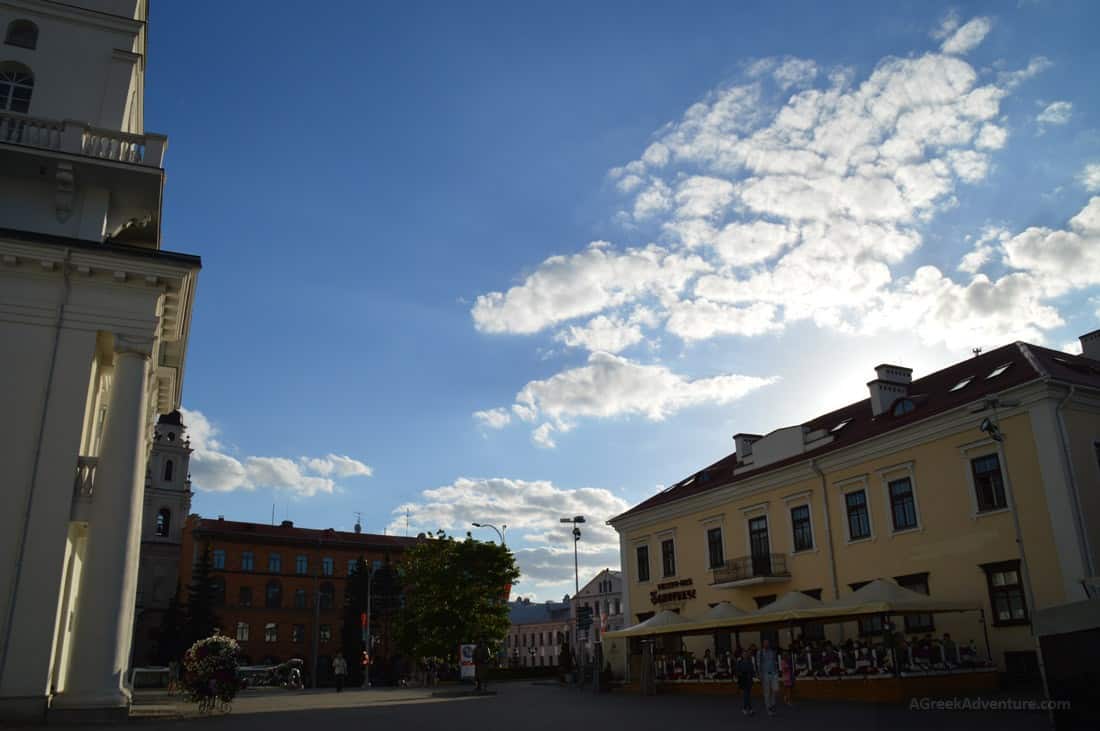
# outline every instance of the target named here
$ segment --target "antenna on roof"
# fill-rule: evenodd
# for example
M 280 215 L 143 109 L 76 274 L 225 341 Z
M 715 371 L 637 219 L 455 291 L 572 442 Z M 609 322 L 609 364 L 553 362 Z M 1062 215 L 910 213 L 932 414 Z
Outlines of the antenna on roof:
M 406 512 L 406 537 L 408 537 L 409 531 L 409 525 L 410 511 L 407 507 Z
M 980 347 L 976 347 L 971 350 L 974 357 L 976 357 L 980 356 L 982 352 L 982 348 Z
M 271 520 L 271 525 L 274 526 L 275 522 L 275 512 L 276 506 L 274 502 L 273 503 L 272 507 Z
M 361 520 L 361 512 L 355 512 L 356 520 L 354 527 L 354 532 L 359 535 L 362 531 Z

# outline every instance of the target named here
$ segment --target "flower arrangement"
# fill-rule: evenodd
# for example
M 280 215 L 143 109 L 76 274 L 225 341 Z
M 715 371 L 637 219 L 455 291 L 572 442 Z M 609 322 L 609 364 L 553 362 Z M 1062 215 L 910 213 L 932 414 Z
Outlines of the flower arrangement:
M 211 710 L 219 704 L 226 706 L 231 703 L 241 686 L 238 671 L 240 652 L 237 642 L 231 638 L 219 635 L 215 635 L 196 642 L 186 651 L 184 658 L 184 685 L 189 693 L 191 701 L 200 704 L 200 710 Z

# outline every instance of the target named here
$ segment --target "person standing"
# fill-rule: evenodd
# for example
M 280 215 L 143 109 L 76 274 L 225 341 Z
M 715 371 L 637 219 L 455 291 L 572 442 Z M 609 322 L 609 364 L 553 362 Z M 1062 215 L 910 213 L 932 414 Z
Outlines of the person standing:
M 776 650 L 770 646 L 769 640 L 764 639 L 758 657 L 759 673 L 761 680 L 764 700 L 766 709 L 769 715 L 775 715 L 776 696 L 779 690 L 779 662 Z
M 752 660 L 748 654 L 738 649 L 735 657 L 734 670 L 738 685 L 742 693 L 743 703 L 742 711 L 744 715 L 749 716 L 754 715 L 751 698 L 752 692 L 754 668 Z
M 793 706 L 793 697 L 795 677 L 795 667 L 793 650 L 789 650 L 781 655 L 781 670 L 782 676 L 784 701 L 787 706 Z
M 486 641 L 483 637 L 475 646 L 474 653 L 476 692 L 482 692 L 487 690 L 487 677 L 488 667 L 490 660 L 490 652 Z
M 348 668 L 346 660 L 341 652 L 338 652 L 333 661 L 333 670 L 335 678 L 337 693 L 342 692 L 345 680 L 348 672 Z

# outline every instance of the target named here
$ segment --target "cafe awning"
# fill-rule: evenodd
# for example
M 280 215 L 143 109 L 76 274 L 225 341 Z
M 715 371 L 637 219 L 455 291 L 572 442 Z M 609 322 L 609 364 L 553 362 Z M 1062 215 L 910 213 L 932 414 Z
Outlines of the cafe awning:
M 662 610 L 650 618 L 636 625 L 616 631 L 605 632 L 602 636 L 607 639 L 622 637 L 645 636 L 683 631 L 691 627 L 694 622 L 670 610 Z

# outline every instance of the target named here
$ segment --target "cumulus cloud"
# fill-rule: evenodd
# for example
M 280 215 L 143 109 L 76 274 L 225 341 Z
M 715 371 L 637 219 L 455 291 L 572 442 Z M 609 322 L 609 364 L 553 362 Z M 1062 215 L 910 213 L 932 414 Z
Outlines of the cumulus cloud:
M 1100 163 L 1090 163 L 1085 165 L 1077 178 L 1079 183 L 1089 192 L 1100 192 Z
M 310 497 L 320 493 L 333 493 L 337 487 L 336 479 L 371 476 L 373 471 L 370 466 L 352 457 L 332 453 L 322 457 L 301 457 L 295 460 L 283 457 L 249 456 L 239 457 L 229 453 L 229 449 L 219 438 L 219 430 L 202 411 L 180 408 L 193 451 L 190 461 L 189 470 L 192 482 L 197 489 L 211 492 L 250 491 L 260 488 L 274 489 L 299 497 Z
M 496 408 L 492 409 L 473 412 L 473 417 L 482 425 L 488 428 L 495 429 L 500 429 L 508 425 L 511 421 L 511 415 L 505 408 Z
M 592 487 L 569 489 L 558 487 L 549 481 L 506 478 L 460 478 L 447 485 L 422 491 L 418 499 L 398 506 L 393 511 L 391 532 L 404 532 L 406 515 L 412 532 L 435 532 L 438 528 L 462 537 L 468 529 L 481 540 L 498 539 L 491 529 L 483 534 L 470 526 L 474 522 L 505 526 L 508 544 L 526 546 L 514 551 L 519 565 L 524 593 L 535 592 L 547 597 L 555 596 L 553 590 L 571 591 L 573 572 L 573 549 L 572 526 L 559 523 L 559 518 L 584 515 L 587 521 L 583 526 L 578 555 L 582 575 L 619 566 L 618 535 L 605 521 L 626 510 L 629 504 L 608 490 Z
M 991 19 L 984 17 L 975 18 L 960 26 L 957 17 L 949 16 L 937 33 L 937 37 L 944 39 L 940 49 L 945 53 L 956 55 L 967 53 L 981 43 L 992 28 L 992 23 Z
M 1057 101 L 1049 104 L 1037 115 L 1036 120 L 1041 126 L 1052 125 L 1063 125 L 1069 122 L 1072 115 L 1073 106 L 1071 102 L 1065 101 Z
M 1031 227 L 1002 243 L 1005 262 L 1010 267 L 1032 273 L 1041 283 L 1046 295 L 1055 296 L 1071 290 L 1100 284 L 1100 196 L 1092 198 L 1085 207 L 1069 220 L 1068 228 L 1055 230 L 1043 227 Z
M 582 326 L 571 326 L 555 335 L 555 339 L 570 347 L 584 348 L 590 351 L 603 351 L 611 353 L 617 353 L 642 341 L 644 336 L 639 322 L 625 320 L 615 316 L 609 317 L 600 315 Z

